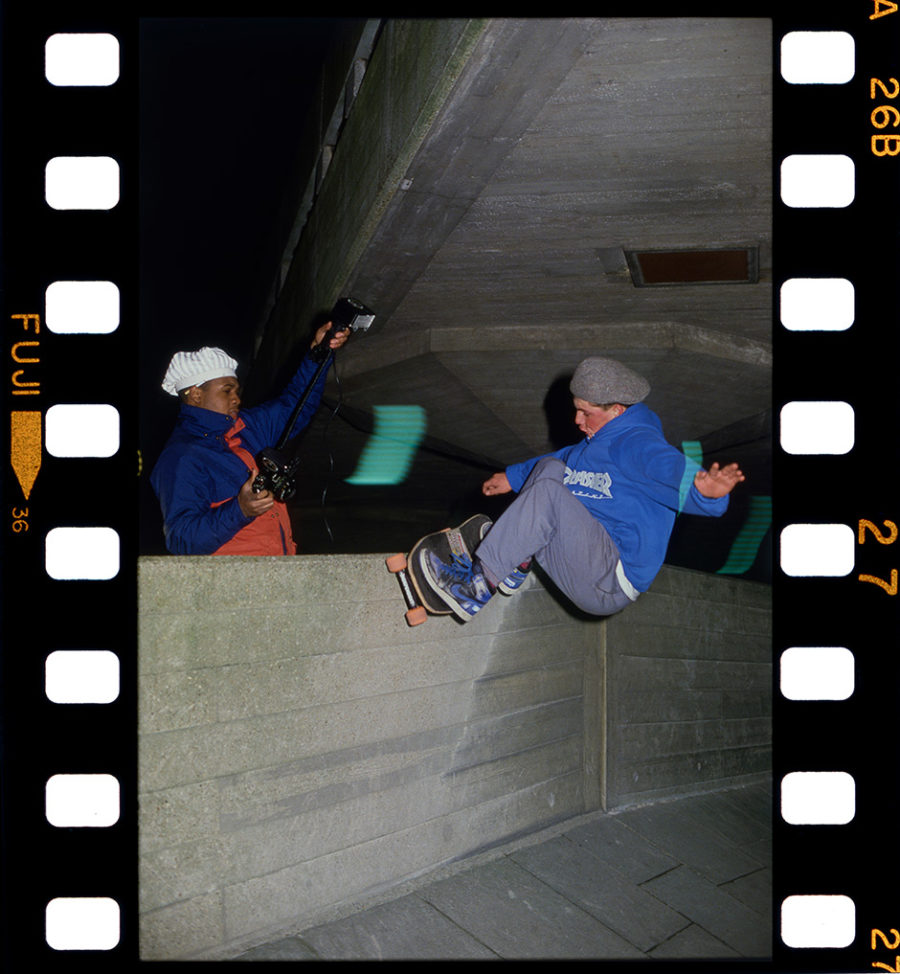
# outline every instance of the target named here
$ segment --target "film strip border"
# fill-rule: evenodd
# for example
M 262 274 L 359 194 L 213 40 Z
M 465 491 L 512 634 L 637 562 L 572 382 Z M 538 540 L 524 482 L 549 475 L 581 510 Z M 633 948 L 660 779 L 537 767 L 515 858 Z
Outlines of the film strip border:
M 36 18 L 12 5 L 3 9 L 4 253 L 9 467 L 3 482 L 3 789 L 5 954 L 47 961 L 82 959 L 119 966 L 137 956 L 136 736 L 135 731 L 137 437 L 135 433 L 137 151 L 136 146 L 136 22 L 114 8 Z M 873 0 L 848 15 L 775 22 L 776 52 L 776 401 L 781 405 L 774 516 L 781 540 L 776 577 L 776 835 L 775 970 L 900 969 L 900 906 L 892 889 L 890 844 L 898 808 L 893 720 L 898 672 L 890 652 L 895 631 L 896 569 L 889 562 L 896 536 L 895 461 L 889 435 L 897 424 L 885 386 L 895 360 L 897 171 L 900 137 L 896 4 Z
M 136 21 L 110 7 L 66 13 L 14 3 L 3 6 L 3 295 L 7 456 L 3 481 L 2 633 L 3 753 L 2 783 L 4 960 L 11 971 L 26 963 L 113 963 L 137 956 L 136 733 L 136 537 L 138 466 L 136 423 L 137 146 Z
M 885 854 L 897 817 L 896 689 L 900 675 L 890 648 L 896 636 L 897 575 L 891 546 L 896 540 L 894 407 L 871 362 L 895 360 L 897 311 L 897 203 L 900 156 L 900 54 L 897 4 L 875 0 L 852 10 L 816 14 L 801 24 L 776 19 L 775 136 L 775 397 L 780 417 L 774 463 L 775 524 L 779 540 L 775 580 L 775 904 L 775 969 L 829 971 L 900 970 L 900 906 L 893 882 L 884 874 Z M 879 472 L 869 479 L 859 475 L 872 464 Z

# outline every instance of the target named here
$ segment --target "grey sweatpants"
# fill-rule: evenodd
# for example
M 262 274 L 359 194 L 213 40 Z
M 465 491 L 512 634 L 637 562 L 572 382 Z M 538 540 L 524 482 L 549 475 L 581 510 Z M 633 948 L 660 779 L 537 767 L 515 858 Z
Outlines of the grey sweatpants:
M 622 609 L 633 600 L 623 589 L 617 577 L 617 568 L 622 573 L 618 549 L 605 529 L 563 483 L 565 467 L 562 461 L 549 456 L 538 462 L 515 500 L 494 524 L 475 552 L 492 584 L 502 581 L 512 570 L 532 556 L 571 601 L 586 612 L 597 615 L 609 615 Z

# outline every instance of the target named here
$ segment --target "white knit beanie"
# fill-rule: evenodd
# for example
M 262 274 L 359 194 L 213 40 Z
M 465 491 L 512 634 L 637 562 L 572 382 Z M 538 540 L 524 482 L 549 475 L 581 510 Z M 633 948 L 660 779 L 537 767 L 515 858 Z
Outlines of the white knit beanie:
M 237 361 L 221 349 L 214 347 L 203 347 L 196 351 L 176 353 L 172 358 L 168 367 L 161 387 L 170 395 L 177 396 L 179 392 L 192 386 L 199 385 L 211 379 L 227 376 L 236 376 Z

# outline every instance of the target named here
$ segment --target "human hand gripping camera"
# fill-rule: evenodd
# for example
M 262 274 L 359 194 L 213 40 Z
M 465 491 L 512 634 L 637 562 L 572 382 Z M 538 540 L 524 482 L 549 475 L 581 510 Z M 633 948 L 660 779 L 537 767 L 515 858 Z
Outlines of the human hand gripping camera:
M 238 503 L 243 514 L 249 518 L 259 517 L 274 507 L 276 500 L 283 501 L 294 495 L 296 488 L 293 478 L 295 468 L 270 446 L 260 451 L 256 458 L 257 469 L 250 469 L 250 474 L 238 493 Z M 334 323 L 330 321 L 317 330 L 310 346 L 311 354 L 321 360 L 326 358 L 328 352 L 334 352 L 345 344 L 350 334 L 349 329 L 335 331 Z M 321 354 L 320 349 L 324 349 L 326 354 Z
M 290 499 L 296 491 L 295 475 L 300 463 L 299 456 L 285 451 L 285 445 L 291 437 L 296 419 L 305 405 L 310 393 L 330 364 L 333 353 L 344 344 L 353 332 L 368 330 L 374 318 L 373 314 L 359 302 L 349 298 L 341 298 L 332 309 L 332 319 L 317 331 L 311 347 L 311 357 L 320 363 L 304 394 L 298 402 L 277 444 L 273 447 L 267 447 L 260 451 L 256 458 L 258 474 L 250 479 L 250 492 L 258 499 L 266 497 L 283 502 Z M 248 509 L 256 509 L 257 505 L 245 497 Z

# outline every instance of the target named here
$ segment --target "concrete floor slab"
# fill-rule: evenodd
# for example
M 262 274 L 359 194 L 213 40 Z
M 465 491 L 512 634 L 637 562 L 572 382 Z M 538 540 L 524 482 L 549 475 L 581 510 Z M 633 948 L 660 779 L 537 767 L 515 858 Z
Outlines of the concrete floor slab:
M 764 828 L 769 835 L 773 809 L 773 794 L 770 784 L 763 784 L 751 789 L 741 789 L 734 791 L 724 791 L 719 794 L 722 801 L 728 804 L 738 806 L 742 811 L 756 819 Z
M 619 816 L 605 816 L 566 832 L 569 839 L 603 860 L 635 883 L 641 883 L 665 872 L 677 865 L 679 861 L 667 855 L 642 836 L 626 826 Z
M 619 816 L 624 823 L 655 844 L 662 847 L 667 853 L 714 883 L 722 883 L 754 871 L 764 865 L 717 831 L 717 816 L 701 808 L 694 810 L 693 803 L 686 812 L 680 802 L 668 802 L 632 809 Z
M 753 910 L 723 890 L 684 866 L 646 883 L 642 887 L 685 916 L 744 957 L 765 957 L 771 954 L 771 926 L 767 917 Z
M 771 808 L 769 804 L 765 820 L 758 813 L 758 800 L 756 796 L 748 801 L 747 806 L 736 804 L 724 793 L 712 794 L 699 796 L 692 800 L 692 813 L 702 812 L 706 821 L 713 821 L 717 831 L 746 851 L 750 851 L 756 841 L 768 838 L 771 833 Z
M 641 952 L 589 914 L 509 859 L 503 859 L 441 881 L 423 891 L 422 896 L 455 922 L 466 929 L 503 958 L 637 958 L 644 956 Z
M 295 936 L 280 939 L 268 944 L 262 945 L 245 952 L 236 959 L 240 961 L 298 961 L 319 959 L 316 954 L 301 937 Z
M 644 952 L 667 940 L 688 924 L 685 918 L 633 883 L 594 854 L 575 844 L 566 835 L 515 853 L 509 857 Z
M 771 871 L 767 869 L 762 869 L 755 872 L 722 885 L 721 889 L 751 908 L 764 915 L 771 908 L 773 892 Z
M 751 856 L 759 862 L 768 864 L 772 862 L 773 852 L 772 837 L 769 835 L 764 838 L 760 839 L 745 847 L 745 851 Z
M 680 799 L 615 814 L 590 816 L 569 829 L 557 826 L 544 836 L 521 841 L 470 867 L 460 864 L 444 878 L 422 881 L 390 900 L 244 953 L 240 960 L 366 959 L 589 958 L 703 959 L 770 956 L 772 939 L 771 864 L 765 854 L 772 840 L 758 828 L 772 797 L 761 784 L 706 796 Z M 709 842 L 713 861 L 717 855 L 729 863 L 721 884 L 698 872 L 694 864 L 700 860 L 712 872 L 708 857 L 699 857 L 698 845 Z M 754 863 L 741 875 L 730 875 L 740 862 Z M 745 854 L 751 847 L 761 861 Z M 721 804 L 726 801 L 738 814 L 733 814 Z M 678 824 L 691 838 L 686 842 Z
M 697 925 L 692 924 L 650 952 L 649 957 L 653 959 L 681 960 L 688 959 L 738 957 L 738 953 Z
M 304 933 L 303 938 L 310 946 L 316 958 L 323 960 L 392 960 L 408 958 L 469 960 L 478 959 L 496 959 L 497 955 L 416 895 L 408 895 L 398 900 L 380 905 L 344 920 L 322 925 Z

